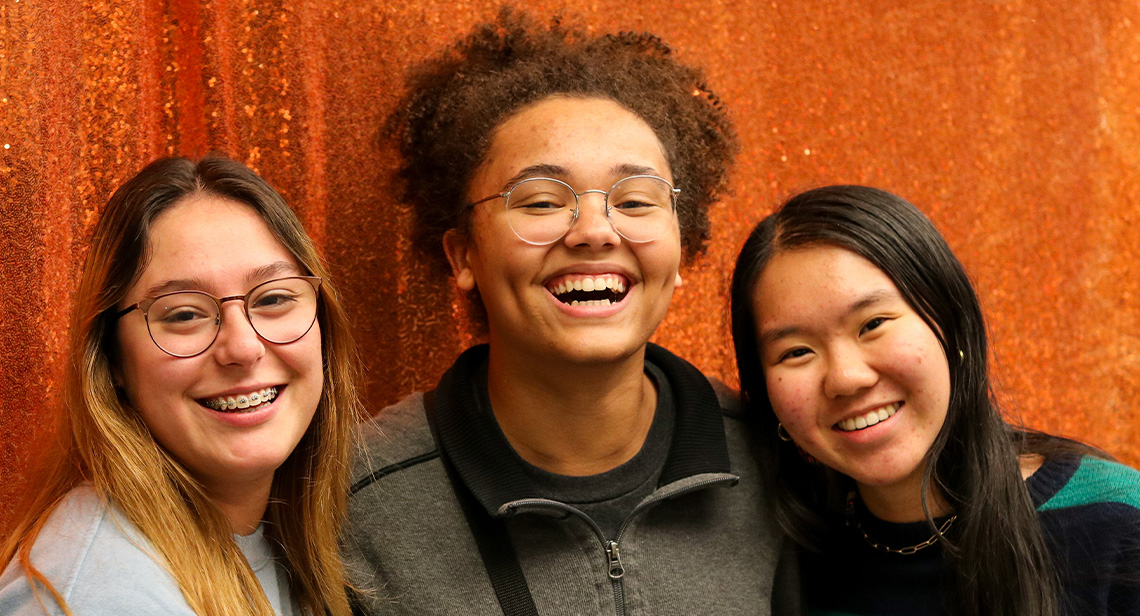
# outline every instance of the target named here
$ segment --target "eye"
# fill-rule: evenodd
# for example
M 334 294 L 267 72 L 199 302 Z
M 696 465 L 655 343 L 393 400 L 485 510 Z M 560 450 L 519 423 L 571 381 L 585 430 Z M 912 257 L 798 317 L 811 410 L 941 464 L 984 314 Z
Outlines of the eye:
M 558 201 L 556 197 L 552 195 L 537 195 L 520 202 L 511 201 L 510 209 L 515 210 L 519 210 L 528 213 L 534 213 L 548 211 L 556 211 L 567 207 L 567 204 Z
M 613 204 L 612 207 L 624 214 L 634 216 L 648 214 L 658 210 L 663 209 L 661 205 L 645 200 L 632 197 L 623 197 L 622 201 Z
M 652 195 L 640 191 L 636 192 L 629 192 L 611 197 L 610 204 L 612 209 L 628 216 L 642 216 L 665 210 L 668 206 L 668 202 L 663 202 Z
M 788 350 L 780 354 L 776 363 L 782 363 L 789 362 L 806 357 L 813 351 L 806 347 L 797 347 Z
M 175 326 L 176 325 L 192 324 L 196 321 L 204 319 L 209 319 L 212 317 L 199 308 L 192 306 L 173 306 L 163 311 L 159 320 L 164 324 Z
M 186 331 L 208 323 L 212 323 L 216 317 L 217 307 L 209 297 L 198 293 L 185 292 L 170 294 L 157 298 L 147 311 L 147 318 L 150 323 L 165 330 L 178 331 Z
M 298 301 L 294 293 L 286 290 L 272 290 L 259 294 L 256 298 L 252 298 L 250 304 L 249 309 L 265 312 L 287 310 Z
M 520 214 L 535 215 L 544 215 L 560 212 L 573 207 L 575 200 L 574 193 L 566 186 L 556 181 L 545 179 L 533 179 L 520 182 L 510 191 L 507 198 L 507 208 L 509 212 Z
M 889 320 L 885 317 L 873 317 L 864 324 L 860 331 L 860 334 L 868 333 L 877 329 Z

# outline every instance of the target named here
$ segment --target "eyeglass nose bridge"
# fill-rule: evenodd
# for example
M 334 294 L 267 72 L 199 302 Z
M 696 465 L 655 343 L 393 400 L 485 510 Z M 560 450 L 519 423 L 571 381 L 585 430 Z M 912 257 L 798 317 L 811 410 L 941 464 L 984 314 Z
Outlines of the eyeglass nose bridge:
M 216 302 L 218 307 L 218 313 L 215 318 L 215 323 L 220 333 L 220 329 L 222 322 L 222 316 L 223 304 L 226 302 L 240 300 L 242 301 L 242 312 L 246 320 L 254 331 L 260 338 L 261 334 L 258 331 L 251 318 L 248 311 L 248 300 L 249 294 L 245 295 L 239 295 L 216 298 Z
M 615 233 L 617 231 L 611 216 L 612 207 L 610 206 L 609 199 L 610 191 L 599 189 L 590 189 L 580 192 L 575 191 L 571 188 L 575 198 L 575 206 L 570 224 L 567 228 L 562 237 L 566 235 L 574 225 L 580 217 L 581 209 L 581 197 L 592 193 L 601 195 L 603 199 L 603 212 L 606 219 Z

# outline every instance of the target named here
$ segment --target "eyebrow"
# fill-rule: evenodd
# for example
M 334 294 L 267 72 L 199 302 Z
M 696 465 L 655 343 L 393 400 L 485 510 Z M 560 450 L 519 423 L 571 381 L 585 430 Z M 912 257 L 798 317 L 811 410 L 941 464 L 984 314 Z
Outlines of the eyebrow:
M 149 287 L 143 297 L 156 297 L 164 294 L 190 290 L 213 290 L 211 285 L 197 277 L 188 277 L 163 281 Z M 245 283 L 251 286 L 283 274 L 299 275 L 303 273 L 295 264 L 285 261 L 278 261 L 254 269 L 248 272 L 243 279 Z
M 850 304 L 844 311 L 845 317 L 878 304 L 900 298 L 899 292 L 883 288 L 869 292 Z M 790 326 L 768 331 L 761 334 L 758 341 L 760 349 L 781 339 L 803 333 L 803 328 L 798 326 Z
M 568 170 L 564 167 L 558 165 L 548 164 L 538 164 L 529 166 L 521 170 L 507 181 L 504 186 L 504 192 L 522 180 L 537 177 L 565 177 L 569 175 Z
M 504 192 L 523 180 L 538 177 L 549 177 L 558 179 L 565 178 L 570 175 L 569 170 L 563 166 L 551 164 L 537 164 L 524 168 L 506 182 L 504 186 Z M 628 163 L 616 164 L 612 169 L 612 173 L 620 178 L 636 175 L 648 175 L 661 176 L 660 172 L 652 167 Z
M 660 172 L 652 167 L 626 163 L 617 165 L 613 168 L 614 174 L 624 177 L 635 175 L 648 175 L 661 176 Z

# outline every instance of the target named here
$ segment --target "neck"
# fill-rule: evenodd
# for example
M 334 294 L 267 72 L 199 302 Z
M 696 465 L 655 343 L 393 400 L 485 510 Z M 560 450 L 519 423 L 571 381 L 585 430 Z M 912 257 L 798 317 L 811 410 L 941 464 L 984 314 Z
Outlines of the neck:
M 922 470 L 920 469 L 914 476 L 900 483 L 889 486 L 875 486 L 858 484 L 859 494 L 866 508 L 876 517 L 885 521 L 899 523 L 913 522 L 925 520 L 926 516 L 922 506 L 921 489 Z M 931 486 L 927 499 L 927 503 L 932 517 L 941 517 L 951 514 L 953 510 L 936 486 Z
M 209 487 L 208 493 L 212 502 L 226 517 L 230 522 L 233 533 L 245 536 L 254 533 L 264 517 L 268 502 L 272 483 L 272 474 L 266 479 L 260 480 L 253 484 L 244 481 L 239 484 L 213 485 Z
M 608 471 L 631 459 L 641 449 L 653 420 L 657 400 L 656 389 L 644 372 L 644 348 L 630 357 L 611 362 L 585 365 L 535 361 L 497 353 L 493 344 L 489 360 L 488 388 L 495 418 L 514 450 L 527 462 L 549 472 L 563 475 L 586 476 Z

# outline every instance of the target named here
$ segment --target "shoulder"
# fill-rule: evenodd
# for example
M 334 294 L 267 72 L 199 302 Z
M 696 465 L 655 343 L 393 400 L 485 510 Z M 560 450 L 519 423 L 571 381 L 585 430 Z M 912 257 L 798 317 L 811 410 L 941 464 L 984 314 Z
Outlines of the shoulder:
M 434 451 L 435 445 L 426 417 L 424 403 L 425 394 L 417 391 L 396 403 L 383 409 L 378 413 L 362 422 L 359 427 L 359 443 L 354 458 L 354 478 L 358 479 L 379 468 Z
M 425 393 L 417 392 L 382 410 L 376 415 L 365 420 L 359 427 L 359 443 L 354 456 L 352 494 L 386 475 L 423 461 L 438 458 L 438 452 L 426 417 L 424 403 Z
M 699 369 L 687 361 L 660 346 L 650 343 L 646 349 L 646 362 L 655 366 L 664 373 L 674 391 L 688 398 L 707 399 L 719 407 L 723 414 L 740 418 L 741 406 L 738 392 L 717 378 L 707 376 Z
M 1050 497 L 1037 508 L 1044 533 L 1052 548 L 1056 566 L 1070 600 L 1076 604 L 1089 606 L 1088 613 L 1109 614 L 1137 613 L 1140 603 L 1140 471 L 1097 457 L 1071 455 L 1047 461 L 1031 480 L 1039 477 L 1057 479 Z
M 1115 462 L 1089 456 L 1047 462 L 1038 473 L 1047 478 L 1053 473 L 1055 492 L 1037 507 L 1040 512 L 1078 507 L 1102 505 L 1116 505 L 1131 511 L 1140 518 L 1140 471 Z
M 53 585 L 74 612 L 89 614 L 192 614 L 178 586 L 148 542 L 114 505 L 106 502 L 89 486 L 80 486 L 69 493 L 51 515 L 32 548 L 30 561 Z M 42 613 L 22 570 L 13 564 L 0 580 L 0 614 Z M 50 593 L 41 589 L 39 595 L 50 605 Z
M 740 396 L 737 390 L 729 386 L 719 379 L 715 377 L 707 377 L 707 378 L 717 397 L 718 403 L 722 411 L 726 416 L 739 421 L 743 419 L 743 414 Z

